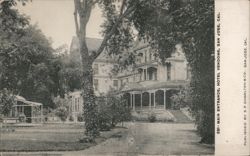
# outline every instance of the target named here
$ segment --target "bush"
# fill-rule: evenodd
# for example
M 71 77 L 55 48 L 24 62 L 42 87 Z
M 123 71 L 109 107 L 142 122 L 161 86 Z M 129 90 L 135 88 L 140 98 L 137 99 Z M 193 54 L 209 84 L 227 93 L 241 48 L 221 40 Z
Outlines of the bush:
M 73 122 L 74 121 L 74 117 L 72 115 L 69 117 L 69 121 Z
M 181 108 L 186 107 L 191 105 L 191 94 L 190 96 L 191 91 L 189 87 L 185 87 L 187 88 L 182 88 L 178 93 L 171 96 L 172 106 L 173 109 L 178 110 Z
M 103 110 L 99 111 L 98 116 L 98 125 L 100 130 L 103 131 L 109 131 L 112 127 L 111 118 L 110 114 L 109 116 L 110 111 L 106 110 L 101 109 Z
M 15 103 L 14 97 L 10 91 L 6 89 L 2 89 L 4 90 L 0 90 L 0 114 L 5 115 L 3 116 L 8 116 L 12 108 L 12 107 Z
M 82 114 L 78 114 L 77 119 L 78 122 L 83 122 L 84 120 L 84 118 Z
M 156 114 L 152 112 L 151 111 L 148 115 L 148 121 L 151 122 L 155 122 L 156 120 Z
M 18 118 L 19 122 L 26 122 L 26 118 L 25 114 L 20 114 Z
M 118 96 L 111 95 L 106 97 L 101 97 L 97 100 L 98 104 L 98 122 L 100 130 L 109 130 L 113 127 L 117 125 L 118 123 L 122 123 L 122 122 L 131 120 L 131 113 L 130 108 L 126 105 L 126 101 L 122 99 L 122 98 Z
M 57 116 L 64 122 L 65 122 L 67 118 L 69 113 L 68 112 L 67 108 L 65 107 L 58 107 L 56 110 L 56 114 L 55 112 L 56 116 Z
M 4 119 L 3 118 L 4 116 L 0 114 L 0 123 L 3 123 Z

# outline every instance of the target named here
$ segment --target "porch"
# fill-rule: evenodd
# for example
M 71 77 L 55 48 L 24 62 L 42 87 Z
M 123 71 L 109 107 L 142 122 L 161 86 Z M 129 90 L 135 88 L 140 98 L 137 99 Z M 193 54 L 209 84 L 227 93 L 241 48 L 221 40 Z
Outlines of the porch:
M 178 90 L 176 89 L 156 89 L 158 90 L 139 91 L 131 91 L 123 94 L 123 96 L 126 101 L 128 106 L 129 106 L 134 110 L 142 110 L 161 109 L 159 110 L 171 109 L 172 107 L 171 99 L 170 99 L 172 95 L 178 92 Z
M 17 121 L 15 122 L 20 122 L 20 118 L 23 118 L 23 121 L 21 122 L 32 123 L 42 123 L 43 121 L 43 104 L 41 103 L 29 101 L 24 98 L 20 96 L 16 96 L 15 99 L 15 105 L 13 105 L 11 110 L 9 120 L 5 120 L 8 122 L 12 122 Z M 15 119 L 16 120 L 11 120 L 11 119 Z

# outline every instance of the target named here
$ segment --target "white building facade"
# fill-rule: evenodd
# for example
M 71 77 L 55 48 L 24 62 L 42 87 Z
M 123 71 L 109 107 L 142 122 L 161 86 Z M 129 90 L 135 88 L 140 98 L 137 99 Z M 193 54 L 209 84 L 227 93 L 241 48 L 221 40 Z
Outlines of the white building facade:
M 116 90 L 118 94 L 124 95 L 122 96 L 127 99 L 127 104 L 135 110 L 142 109 L 152 109 L 156 108 L 161 109 L 171 109 L 172 107 L 170 97 L 174 94 L 178 92 L 180 88 L 185 86 L 189 83 L 190 75 L 190 71 L 184 54 L 182 48 L 180 44 L 176 45 L 175 51 L 173 52 L 171 56 L 164 61 L 160 61 L 155 50 L 150 47 L 147 43 L 138 41 L 134 45 L 133 50 L 136 55 L 135 65 L 128 67 L 124 70 L 121 71 L 116 74 L 113 73 L 112 70 L 118 64 L 112 59 L 104 54 L 96 59 L 93 65 L 94 73 L 94 80 L 93 78 L 95 93 L 98 96 L 107 94 L 111 90 Z

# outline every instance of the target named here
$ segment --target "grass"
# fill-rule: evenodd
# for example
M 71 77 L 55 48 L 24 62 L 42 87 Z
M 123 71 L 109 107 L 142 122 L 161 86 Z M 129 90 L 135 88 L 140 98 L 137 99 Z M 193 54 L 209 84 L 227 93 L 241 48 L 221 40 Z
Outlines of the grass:
M 124 128 L 116 128 L 111 131 L 107 132 L 102 132 L 101 137 L 97 138 L 95 143 L 80 143 L 79 140 L 80 138 L 84 137 L 84 128 L 82 124 L 45 124 L 41 126 L 31 127 L 15 127 L 15 131 L 6 131 L 1 132 L 0 145 L 0 151 L 57 151 L 63 151 L 82 150 L 95 145 L 105 140 L 115 134 L 120 132 L 124 130 Z

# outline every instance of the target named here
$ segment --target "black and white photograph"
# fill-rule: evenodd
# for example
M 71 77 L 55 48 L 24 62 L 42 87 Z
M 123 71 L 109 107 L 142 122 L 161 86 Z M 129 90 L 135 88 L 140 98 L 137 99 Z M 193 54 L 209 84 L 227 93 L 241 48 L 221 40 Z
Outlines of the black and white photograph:
M 210 0 L 0 0 L 0 156 L 117 156 L 198 155 L 215 155 L 216 145 L 216 135 L 223 131 L 223 127 L 219 127 L 223 119 L 218 112 L 220 99 L 218 88 L 215 93 L 215 86 L 222 80 L 214 70 L 219 68 L 219 56 L 218 48 L 220 43 L 217 39 L 221 25 L 216 25 L 215 21 L 223 20 L 219 13 L 215 14 L 215 0 Z

